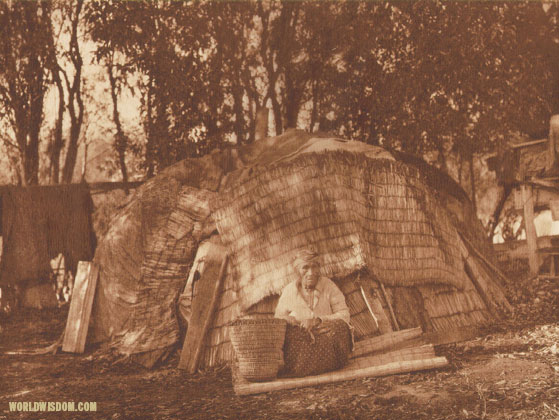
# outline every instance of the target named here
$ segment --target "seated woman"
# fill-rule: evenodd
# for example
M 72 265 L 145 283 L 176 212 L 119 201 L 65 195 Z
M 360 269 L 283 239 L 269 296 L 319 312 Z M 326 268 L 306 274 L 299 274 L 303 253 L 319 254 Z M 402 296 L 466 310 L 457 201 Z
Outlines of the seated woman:
M 314 375 L 343 367 L 346 363 L 352 348 L 352 340 L 350 328 L 350 314 L 343 294 L 331 280 L 318 274 L 317 255 L 314 251 L 305 250 L 300 252 L 294 262 L 295 271 L 299 274 L 299 278 L 285 287 L 278 302 L 274 317 L 286 319 L 288 323 L 284 347 L 285 373 L 290 376 L 301 376 Z

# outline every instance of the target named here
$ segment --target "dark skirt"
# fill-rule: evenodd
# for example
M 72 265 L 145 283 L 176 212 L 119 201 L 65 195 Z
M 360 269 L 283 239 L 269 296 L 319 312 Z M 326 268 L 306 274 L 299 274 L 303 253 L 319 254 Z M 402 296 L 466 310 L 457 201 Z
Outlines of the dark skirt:
M 283 349 L 285 365 L 281 376 L 298 377 L 318 374 L 338 369 L 344 366 L 347 362 L 352 347 L 351 334 L 348 325 L 342 320 L 335 320 L 331 321 L 325 321 L 322 325 L 330 327 L 330 331 L 323 334 L 313 333 L 314 338 L 305 330 L 298 326 L 287 325 L 286 335 Z

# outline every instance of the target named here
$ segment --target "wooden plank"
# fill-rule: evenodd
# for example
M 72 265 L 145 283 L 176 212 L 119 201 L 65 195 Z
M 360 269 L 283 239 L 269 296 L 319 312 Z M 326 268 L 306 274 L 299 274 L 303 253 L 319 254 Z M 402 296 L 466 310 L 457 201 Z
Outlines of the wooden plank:
M 364 356 L 352 359 L 350 359 L 347 368 L 364 368 L 372 366 L 377 366 L 389 363 L 401 361 L 422 359 L 435 357 L 434 345 L 430 344 L 414 347 L 410 347 L 377 354 L 370 356 Z
M 536 140 L 519 143 L 513 144 L 509 144 L 508 147 L 513 150 L 526 148 L 547 143 L 548 139 L 538 139 L 540 140 Z M 499 156 L 498 153 L 491 153 L 487 154 L 482 154 L 483 158 L 487 160 L 492 158 L 496 158 Z
M 198 246 L 195 258 L 193 263 L 184 288 L 179 298 L 179 313 L 183 321 L 188 325 L 190 321 L 192 310 L 192 303 L 196 293 L 200 272 L 204 272 L 205 261 L 210 261 L 217 258 L 221 261 L 223 251 L 221 246 L 218 246 L 221 242 L 218 236 L 213 236 L 204 241 Z
M 179 369 L 185 369 L 188 373 L 192 373 L 196 372 L 205 337 L 213 317 L 227 262 L 227 256 L 224 249 L 221 245 L 211 244 L 213 246 L 222 248 L 215 252 L 208 253 L 206 260 L 197 285 L 197 292 L 192 304 L 192 312 L 181 354 L 178 366 Z
M 377 366 L 356 369 L 349 367 L 340 370 L 319 375 L 300 378 L 281 379 L 270 382 L 254 383 L 235 381 L 234 386 L 235 393 L 238 395 L 245 395 L 282 390 L 333 383 L 350 380 L 371 377 L 385 376 L 395 374 L 406 373 L 414 371 L 432 369 L 442 367 L 448 365 L 448 360 L 444 357 L 435 357 L 433 358 L 393 362 Z
M 537 253 L 537 237 L 534 222 L 534 213 L 533 190 L 531 186 L 523 184 L 521 187 L 521 193 L 524 210 L 524 220 L 528 249 L 528 255 L 531 274 L 537 275 L 539 268 L 539 257 Z
M 524 148 L 542 144 L 546 143 L 549 139 L 538 139 L 540 140 L 536 140 L 519 143 L 510 145 L 511 148 L 514 149 Z
M 557 154 L 559 151 L 559 115 L 556 114 L 551 116 L 550 121 L 550 127 L 548 139 L 548 152 L 546 166 L 546 173 L 552 172 L 556 174 L 557 166 L 558 168 Z
M 137 188 L 141 186 L 145 181 L 131 181 L 129 182 L 103 182 L 89 183 L 88 185 L 91 190 L 96 191 L 108 191 L 116 189 L 124 189 Z
M 415 328 L 397 331 L 385 334 L 368 339 L 356 342 L 351 357 L 355 358 L 366 354 L 386 350 L 394 347 L 399 343 L 419 337 L 422 333 L 422 329 L 419 327 Z
M 527 257 L 528 249 L 526 240 L 518 240 L 514 241 L 508 241 L 503 243 L 493 244 L 492 245 L 496 253 L 502 254 L 506 254 L 511 259 Z M 557 237 L 547 236 L 541 236 L 537 238 L 538 249 L 552 247 L 552 239 Z
M 534 180 L 526 183 L 525 185 L 533 189 L 533 197 L 532 197 L 534 209 L 539 211 L 549 209 L 552 207 L 551 203 L 559 199 L 559 191 L 556 186 L 552 187 L 540 180 Z M 513 192 L 513 201 L 515 210 L 523 210 L 525 202 L 522 193 L 522 188 L 516 188 Z
M 87 334 L 95 290 L 99 273 L 99 269 L 97 265 L 91 262 L 80 261 L 77 267 L 77 271 L 75 279 L 73 292 L 64 335 L 62 350 L 66 352 L 80 353 L 84 353 Z
M 441 345 L 466 341 L 473 339 L 481 334 L 481 326 L 465 326 L 457 329 L 449 329 L 441 331 L 436 331 L 425 333 L 421 336 L 424 342 L 427 342 L 436 346 Z
M 109 181 L 105 182 L 85 183 L 92 191 L 109 191 L 114 189 L 137 188 L 141 186 L 145 182 L 143 181 L 115 182 Z M 11 188 L 25 188 L 30 189 L 34 188 L 39 189 L 47 189 L 51 188 L 53 189 L 58 188 L 61 184 L 56 184 L 54 185 L 44 185 L 36 186 L 20 187 L 12 185 L 4 185 L 0 186 L 0 194 L 7 191 Z M 74 183 L 72 184 L 62 184 L 65 185 L 83 185 L 83 183 Z

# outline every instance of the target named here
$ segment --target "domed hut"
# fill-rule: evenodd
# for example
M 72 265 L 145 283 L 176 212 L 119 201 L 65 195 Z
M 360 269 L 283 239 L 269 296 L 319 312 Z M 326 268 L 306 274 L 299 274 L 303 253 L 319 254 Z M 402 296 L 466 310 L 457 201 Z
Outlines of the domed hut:
M 109 341 L 121 353 L 131 355 L 139 362 L 150 365 L 176 345 L 180 336 L 178 302 L 188 277 L 192 278 L 198 251 L 209 243 L 220 243 L 228 257 L 215 312 L 201 352 L 200 365 L 207 367 L 234 359 L 227 326 L 241 316 L 272 316 L 280 291 L 296 277 L 291 265 L 295 253 L 303 247 L 313 247 L 319 254 L 321 274 L 334 280 L 345 294 L 358 341 L 394 329 L 421 326 L 425 332 L 445 333 L 464 327 L 486 324 L 501 316 L 508 304 L 499 283 L 499 273 L 484 256 L 488 249 L 480 224 L 465 193 L 447 176 L 416 159 L 359 142 L 291 130 L 280 136 L 268 138 L 247 146 L 216 151 L 202 158 L 181 161 L 144 184 L 129 203 L 114 220 L 110 229 L 98 245 L 94 260 L 101 267 L 88 340 L 92 342 Z

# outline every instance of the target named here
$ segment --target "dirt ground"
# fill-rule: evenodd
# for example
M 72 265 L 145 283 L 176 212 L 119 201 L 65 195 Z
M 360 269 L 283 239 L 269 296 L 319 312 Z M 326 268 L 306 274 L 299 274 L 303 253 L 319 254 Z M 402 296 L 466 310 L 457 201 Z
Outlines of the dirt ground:
M 437 354 L 446 356 L 451 363 L 444 369 L 380 378 L 372 378 L 316 387 L 241 397 L 234 396 L 230 370 L 224 367 L 189 376 L 177 370 L 178 351 L 162 366 L 152 370 L 144 369 L 127 361 L 90 352 L 80 356 L 61 353 L 54 355 L 14 355 L 5 353 L 19 349 L 34 349 L 50 345 L 60 336 L 65 324 L 67 307 L 49 311 L 25 311 L 1 321 L 0 345 L 0 419 L 25 418 L 39 419 L 82 418 L 109 419 L 245 419 L 511 419 L 559 419 L 559 283 L 532 281 L 514 289 L 511 299 L 517 309 L 514 315 L 484 332 L 483 336 L 467 342 L 436 347 Z M 80 402 L 96 402 L 96 412 L 10 412 L 9 402 L 17 401 Z

